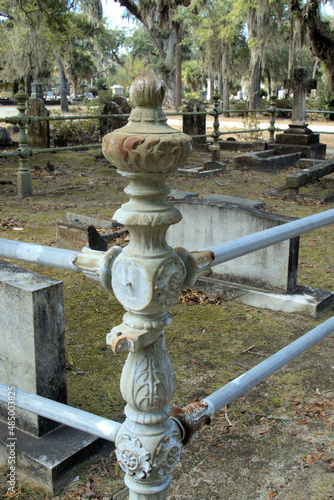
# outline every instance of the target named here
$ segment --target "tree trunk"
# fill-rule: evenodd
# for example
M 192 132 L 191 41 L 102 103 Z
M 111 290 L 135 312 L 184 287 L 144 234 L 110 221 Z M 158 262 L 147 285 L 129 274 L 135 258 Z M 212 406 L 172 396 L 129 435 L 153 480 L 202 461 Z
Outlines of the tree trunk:
M 222 68 L 218 70 L 218 91 L 219 95 L 223 96 L 223 81 Z
M 176 35 L 175 56 L 176 75 L 175 76 L 176 81 L 175 82 L 176 91 L 175 100 L 175 108 L 177 111 L 181 104 L 181 86 L 182 88 L 181 79 L 181 67 L 182 63 L 181 44 L 181 27 L 178 23 L 175 26 Z
M 270 71 L 267 67 L 265 71 L 267 75 L 268 91 L 268 96 L 271 96 L 272 94 L 271 76 L 271 75 Z
M 316 75 L 317 71 L 320 61 L 318 57 L 316 57 L 314 64 L 312 76 L 313 79 L 316 79 Z
M 229 109 L 229 79 L 225 76 L 223 80 L 223 109 Z M 225 113 L 224 115 L 225 117 L 229 117 L 230 115 L 229 113 Z
M 289 52 L 288 71 L 288 78 L 291 79 L 293 78 L 294 55 L 294 41 L 293 22 L 293 18 L 294 17 L 290 16 L 290 22 L 289 41 Z
M 223 51 L 222 60 L 222 68 L 223 90 L 223 109 L 229 109 L 229 84 L 228 71 L 229 67 L 228 60 L 229 49 L 225 46 Z M 225 113 L 224 116 L 228 117 L 230 113 Z
M 210 101 L 212 105 L 214 102 L 212 96 L 213 95 L 215 91 L 214 84 L 214 77 L 215 76 L 211 75 L 210 80 L 210 93 L 211 97 Z
M 69 111 L 68 110 L 67 91 L 67 80 L 65 74 L 64 68 L 61 60 L 59 56 L 56 56 L 56 61 L 58 69 L 59 77 L 59 88 L 60 94 L 61 110 L 65 112 Z
M 166 87 L 166 103 L 168 107 L 175 108 L 176 106 L 176 80 L 175 57 L 175 52 L 177 41 L 177 36 L 176 31 L 174 27 L 163 40 L 164 52 L 165 56 L 161 71 Z
M 25 82 L 25 91 L 30 97 L 31 95 L 31 85 L 33 81 L 33 77 L 31 73 L 29 73 L 26 75 Z
M 72 79 L 73 90 L 73 94 L 76 99 L 78 96 L 78 89 L 79 81 L 78 77 L 74 76 Z
M 261 59 L 261 53 L 257 50 L 252 56 L 251 79 L 250 92 L 249 109 L 258 109 L 260 105 L 261 75 L 262 70 Z
M 325 66 L 328 72 L 329 78 L 329 85 L 332 91 L 334 91 L 334 37 L 332 32 L 328 29 L 327 24 L 320 19 L 319 12 L 319 6 L 320 2 L 317 0 L 307 0 L 306 9 L 306 14 L 303 13 L 298 0 L 290 0 L 290 7 L 292 11 L 303 20 L 306 26 L 309 39 L 311 43 L 312 54 L 320 59 L 320 60 Z

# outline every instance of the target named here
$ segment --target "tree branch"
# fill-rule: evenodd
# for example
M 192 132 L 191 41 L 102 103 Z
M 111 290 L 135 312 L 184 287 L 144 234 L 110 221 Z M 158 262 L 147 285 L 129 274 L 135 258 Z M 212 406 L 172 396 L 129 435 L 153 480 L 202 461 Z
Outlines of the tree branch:
M 137 5 L 131 0 L 113 0 L 118 3 L 123 7 L 124 7 L 129 11 L 131 15 L 135 16 L 140 22 L 143 22 L 143 19 L 139 9 Z

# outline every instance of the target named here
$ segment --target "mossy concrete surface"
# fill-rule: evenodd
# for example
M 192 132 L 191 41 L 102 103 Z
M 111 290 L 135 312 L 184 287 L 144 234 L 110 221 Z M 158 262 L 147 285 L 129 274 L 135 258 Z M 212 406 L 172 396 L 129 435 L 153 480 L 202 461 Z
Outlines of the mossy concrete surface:
M 211 499 L 264 500 L 274 498 L 289 500 L 328 500 L 334 498 L 333 375 L 334 338 L 330 336 L 213 417 L 211 425 L 203 428 L 183 450 L 181 461 L 174 470 L 169 500 Z M 172 309 L 174 322 L 166 329 L 166 344 L 179 382 L 172 404 L 179 406 L 206 396 L 319 324 L 333 314 L 333 309 L 316 319 L 297 314 L 285 314 L 228 302 L 193 291 L 187 291 Z M 18 199 L 16 195 L 17 159 L 0 160 L 1 176 L 13 183 L 0 185 L 0 237 L 54 246 L 57 219 L 66 217 L 67 211 L 110 219 L 114 212 L 128 198 L 123 192 L 126 183 L 95 150 L 47 155 L 37 155 L 30 159 L 34 195 L 30 198 Z M 64 282 L 65 302 L 67 376 L 69 404 L 109 418 L 121 420 L 124 404 L 119 391 L 119 379 L 125 356 L 114 355 L 106 345 L 105 338 L 110 329 L 121 322 L 124 311 L 112 294 L 108 294 L 99 284 L 88 280 L 83 274 L 18 262 L 22 266 Z M 265 201 L 265 210 L 295 217 L 305 217 L 334 207 L 311 199 L 296 202 L 267 198 L 264 193 L 268 190 L 283 185 L 287 174 L 296 171 L 296 166 L 280 172 L 263 173 L 250 170 L 235 170 L 232 166 L 232 152 L 221 156 L 227 167 L 226 172 L 210 178 L 195 179 L 175 176 L 167 182 L 175 189 L 195 192 L 201 195 L 220 194 Z M 113 455 L 86 465 L 74 472 L 57 499 L 77 498 L 118 499 L 127 498 L 122 475 Z M 298 284 L 332 290 L 334 282 L 334 266 L 333 253 L 334 225 L 301 236 Z M 19 480 L 14 498 L 34 500 L 51 499 L 50 495 L 29 483 Z M 334 188 L 334 174 L 312 186 L 319 196 Z M 189 163 L 195 166 L 209 159 L 209 154 L 194 153 Z M 6 469 L 1 469 L 0 494 L 7 498 Z

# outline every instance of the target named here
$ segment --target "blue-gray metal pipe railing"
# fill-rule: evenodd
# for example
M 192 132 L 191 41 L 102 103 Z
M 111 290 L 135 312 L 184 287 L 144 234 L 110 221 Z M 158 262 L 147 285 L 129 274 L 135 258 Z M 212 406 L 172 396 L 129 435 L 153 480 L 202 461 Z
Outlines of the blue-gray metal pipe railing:
M 0 257 L 16 260 L 20 260 L 37 264 L 42 265 L 50 266 L 72 271 L 81 272 L 73 263 L 74 256 L 77 252 L 70 250 L 35 244 L 22 242 L 0 238 Z
M 328 225 L 334 222 L 334 208 L 326 211 L 287 223 L 249 235 L 214 246 L 205 249 L 202 251 L 212 251 L 215 259 L 211 262 L 210 267 L 223 263 L 272 245 Z M 55 267 L 78 272 L 82 272 L 73 263 L 76 255 L 80 254 L 80 252 L 29 243 L 25 243 L 14 240 L 0 238 L 0 257 L 5 258 L 24 261 L 47 266 Z
M 334 208 L 330 210 L 280 225 L 255 233 L 211 247 L 205 249 L 204 251 L 211 251 L 214 255 L 214 259 L 210 266 L 214 266 L 231 260 L 272 245 L 328 225 L 334 222 Z
M 210 416 L 234 401 L 243 394 L 270 376 L 330 334 L 334 332 L 334 316 L 326 321 L 265 360 L 219 389 L 200 402 L 205 409 L 205 415 Z M 116 422 L 64 404 L 15 388 L 15 406 L 77 429 L 114 442 L 121 424 Z M 0 400 L 8 404 L 8 385 L 0 383 Z
M 15 406 L 68 426 L 97 436 L 114 442 L 118 431 L 121 425 L 120 423 L 116 422 L 70 406 L 15 388 Z M 8 404 L 8 386 L 0 382 L 0 400 Z M 13 400 L 9 403 L 13 404 Z
M 207 414 L 211 415 L 223 408 L 262 381 L 274 373 L 324 338 L 334 332 L 334 316 L 333 316 L 301 337 L 279 351 L 254 367 L 241 375 L 213 393 L 202 401 L 208 404 Z

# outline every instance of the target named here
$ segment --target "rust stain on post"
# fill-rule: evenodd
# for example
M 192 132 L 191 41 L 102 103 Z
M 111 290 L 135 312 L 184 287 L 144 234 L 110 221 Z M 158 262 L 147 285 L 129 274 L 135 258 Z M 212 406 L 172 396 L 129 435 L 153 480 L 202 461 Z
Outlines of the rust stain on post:
M 185 432 L 185 435 L 182 441 L 184 444 L 188 443 L 193 434 L 205 425 L 209 425 L 211 422 L 209 415 L 207 415 L 208 404 L 202 401 L 198 402 L 192 403 L 183 408 L 172 407 L 172 417 L 180 422 Z

